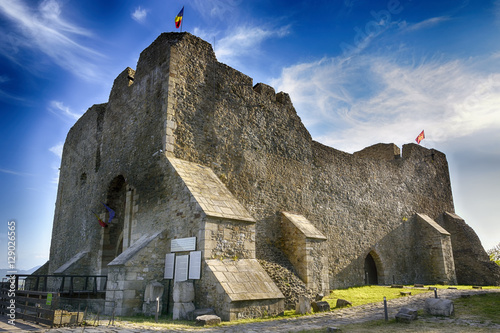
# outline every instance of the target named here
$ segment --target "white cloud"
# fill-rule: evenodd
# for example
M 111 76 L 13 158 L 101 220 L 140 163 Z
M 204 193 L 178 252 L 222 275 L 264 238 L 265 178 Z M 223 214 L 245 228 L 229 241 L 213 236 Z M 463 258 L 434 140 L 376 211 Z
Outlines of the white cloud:
M 281 77 L 271 82 L 275 87 L 289 93 L 298 112 L 315 139 L 336 148 L 352 152 L 378 142 L 393 142 L 399 144 L 413 141 L 421 130 L 425 128 L 427 140 L 435 143 L 452 140 L 485 130 L 500 129 L 500 113 L 497 108 L 500 103 L 500 72 L 488 74 L 474 71 L 473 64 L 462 61 L 447 61 L 433 60 L 419 65 L 403 66 L 386 57 L 357 56 L 350 58 L 326 58 L 315 62 L 298 64 L 283 70 Z
M 230 13 L 235 11 L 237 7 L 243 0 L 194 0 L 193 8 L 196 8 L 203 17 L 211 19 L 216 18 L 222 20 L 227 20 Z
M 135 10 L 131 15 L 134 20 L 140 23 L 143 23 L 145 20 L 147 16 L 148 10 L 144 9 L 139 6 Z
M 31 174 L 28 174 L 23 172 L 15 171 L 7 169 L 1 169 L 0 167 L 0 173 L 11 174 L 11 175 L 22 176 L 31 176 Z
M 290 27 L 289 25 L 277 28 L 262 27 L 246 26 L 241 26 L 235 29 L 229 29 L 229 33 L 223 37 L 216 40 L 215 51 L 218 61 L 228 64 L 237 68 L 244 57 L 253 56 L 257 56 L 260 50 L 261 44 L 265 41 L 272 38 L 281 38 L 290 33 Z M 216 35 L 216 33 L 195 28 L 193 33 L 201 38 L 205 40 L 212 41 Z
M 443 16 L 439 17 L 436 17 L 430 18 L 420 22 L 413 24 L 405 24 L 405 31 L 415 31 L 428 28 L 439 24 L 446 21 L 450 20 L 451 18 L 447 16 Z
M 86 79 L 98 77 L 98 71 L 93 64 L 92 59 L 102 56 L 97 52 L 77 42 L 78 35 L 88 37 L 92 34 L 86 29 L 77 26 L 65 20 L 61 15 L 61 7 L 59 2 L 55 0 L 48 0 L 42 1 L 37 9 L 31 8 L 21 1 L 5 0 L 0 2 L 0 13 L 14 23 L 15 27 L 7 34 L 0 35 L 0 52 L 11 61 L 21 66 L 28 66 L 24 60 L 18 57 L 20 50 L 32 50 L 41 52 L 51 58 L 54 63 L 67 70 Z
M 65 106 L 62 102 L 58 101 L 51 101 L 49 110 L 58 114 L 62 114 L 63 116 L 71 118 L 75 120 L 77 120 L 84 114 L 82 113 L 76 113 L 72 111 L 69 107 Z
M 49 151 L 53 153 L 60 158 L 62 158 L 62 154 L 64 145 L 65 144 L 61 142 L 56 145 L 50 148 L 49 147 Z

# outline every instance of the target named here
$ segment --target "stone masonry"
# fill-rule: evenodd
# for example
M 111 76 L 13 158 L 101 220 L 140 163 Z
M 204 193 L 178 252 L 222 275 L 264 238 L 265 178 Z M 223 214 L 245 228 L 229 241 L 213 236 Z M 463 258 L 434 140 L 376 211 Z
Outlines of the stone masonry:
M 107 103 L 92 106 L 77 122 L 69 132 L 64 146 L 48 269 L 49 274 L 91 274 L 108 276 L 105 312 L 120 315 L 140 314 L 149 306 L 145 296 L 154 285 L 157 291 L 163 284 L 162 308 L 165 313 L 172 311 L 172 288 L 185 272 L 195 289 L 194 307 L 199 308 L 211 307 L 224 320 L 280 313 L 284 308 L 284 295 L 256 259 L 273 262 L 273 253 L 283 253 L 311 292 L 326 292 L 330 289 L 370 283 L 453 283 L 457 282 L 499 284 L 499 269 L 477 261 L 484 257 L 484 250 L 473 230 L 455 213 L 446 157 L 443 153 L 414 144 L 404 145 L 401 149 L 393 144 L 377 144 L 351 155 L 314 141 L 294 109 L 290 96 L 262 83 L 254 85 L 251 78 L 217 61 L 210 44 L 188 33 L 164 33 L 142 52 L 135 70 L 127 67 L 115 80 Z M 107 228 L 100 227 L 92 211 L 107 220 L 109 216 L 102 203 L 114 209 L 117 215 Z M 167 258 L 175 258 L 174 278 L 166 270 Z M 188 249 L 178 248 L 184 243 L 189 244 Z

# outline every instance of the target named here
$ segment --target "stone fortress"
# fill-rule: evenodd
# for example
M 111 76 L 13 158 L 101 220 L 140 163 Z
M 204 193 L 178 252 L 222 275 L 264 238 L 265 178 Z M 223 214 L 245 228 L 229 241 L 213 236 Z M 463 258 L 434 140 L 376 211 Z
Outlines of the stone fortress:
M 474 231 L 455 213 L 447 161 L 444 153 L 409 143 L 400 148 L 393 144 L 377 144 L 350 155 L 313 141 L 297 114 L 288 95 L 262 83 L 254 85 L 251 78 L 217 61 L 210 44 L 188 33 L 164 33 L 141 53 L 136 70 L 127 67 L 115 80 L 107 103 L 92 106 L 71 129 L 64 145 L 49 261 L 45 268 L 48 274 L 107 275 L 105 313 L 130 316 L 145 311 L 155 290 L 160 293 L 163 312 L 177 311 L 186 306 L 176 295 L 175 285 L 188 284 L 194 292 L 191 308 L 212 308 L 224 320 L 282 313 L 287 303 L 287 285 L 273 275 L 273 267 L 281 267 L 299 279 L 306 291 L 328 293 L 329 289 L 368 284 L 396 284 L 430 283 L 499 285 L 500 269 L 490 261 Z M 107 228 L 101 227 L 93 213 L 108 221 L 109 215 L 103 202 L 117 213 Z

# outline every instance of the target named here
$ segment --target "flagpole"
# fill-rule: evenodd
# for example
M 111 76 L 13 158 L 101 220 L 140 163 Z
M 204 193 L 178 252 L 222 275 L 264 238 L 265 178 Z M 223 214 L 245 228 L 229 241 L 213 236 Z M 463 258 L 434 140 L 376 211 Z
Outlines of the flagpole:
M 182 34 L 182 29 L 184 18 L 184 5 L 182 10 L 183 12 L 183 14 L 181 20 L 180 31 Z

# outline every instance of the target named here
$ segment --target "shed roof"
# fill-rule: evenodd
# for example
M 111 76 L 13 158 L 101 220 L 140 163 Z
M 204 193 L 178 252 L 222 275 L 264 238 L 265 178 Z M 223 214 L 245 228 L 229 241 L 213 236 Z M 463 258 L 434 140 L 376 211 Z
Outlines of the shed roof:
M 284 296 L 256 259 L 247 259 L 233 260 L 229 259 L 223 260 L 212 259 L 206 261 L 209 269 L 215 276 L 218 281 L 231 301 L 241 301 L 265 299 L 282 299 Z
M 209 216 L 252 222 L 257 222 L 248 212 L 238 201 L 220 180 L 210 168 L 199 164 L 171 157 L 166 157 L 169 161 L 205 214 Z
M 306 238 L 325 240 L 327 239 L 311 222 L 304 217 L 305 216 L 285 212 L 281 213 L 298 229 L 299 229 Z

